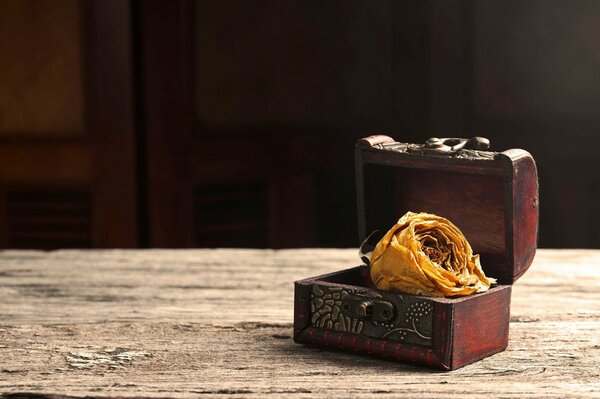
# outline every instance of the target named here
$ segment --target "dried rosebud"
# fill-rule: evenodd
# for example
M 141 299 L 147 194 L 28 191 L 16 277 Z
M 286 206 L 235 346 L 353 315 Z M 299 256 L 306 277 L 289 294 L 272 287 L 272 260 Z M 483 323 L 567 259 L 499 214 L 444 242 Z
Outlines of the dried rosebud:
M 463 296 L 486 291 L 495 280 L 486 277 L 481 267 L 479 255 L 474 255 L 471 247 L 460 230 L 447 219 L 432 214 L 408 212 L 392 227 L 376 246 L 371 257 L 371 279 L 378 289 L 387 291 L 396 290 L 411 294 L 442 297 Z

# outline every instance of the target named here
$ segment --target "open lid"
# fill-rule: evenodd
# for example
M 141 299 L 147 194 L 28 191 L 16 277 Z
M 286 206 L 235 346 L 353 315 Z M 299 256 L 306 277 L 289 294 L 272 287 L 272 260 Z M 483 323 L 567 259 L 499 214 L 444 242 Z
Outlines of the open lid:
M 476 254 L 480 254 L 482 267 L 487 276 L 496 278 L 500 284 L 513 284 L 529 267 L 534 257 L 537 244 L 539 207 L 537 171 L 534 159 L 526 150 L 514 149 L 501 152 L 488 151 L 489 141 L 484 138 L 461 139 L 453 138 L 444 139 L 432 138 L 424 144 L 412 144 L 397 142 L 389 136 L 376 135 L 363 138 L 357 142 L 355 163 L 357 188 L 359 241 L 363 241 L 367 235 L 376 230 L 387 231 L 407 211 L 432 213 L 447 218 L 459 227 L 466 237 Z

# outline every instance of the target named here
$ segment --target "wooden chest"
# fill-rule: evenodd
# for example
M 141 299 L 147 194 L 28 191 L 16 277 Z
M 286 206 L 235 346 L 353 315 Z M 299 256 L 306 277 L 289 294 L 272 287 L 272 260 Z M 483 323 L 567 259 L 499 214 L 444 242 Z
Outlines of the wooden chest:
M 535 255 L 538 227 L 538 183 L 535 161 L 528 152 L 518 149 L 496 152 L 486 150 L 490 143 L 485 139 L 430 139 L 423 145 L 400 143 L 387 136 L 371 136 L 358 141 L 356 148 L 356 169 L 359 237 L 361 242 L 374 230 L 386 231 L 407 211 L 432 213 L 448 218 L 462 230 L 476 253 L 480 254 L 482 267 L 487 276 L 496 278 L 498 283 L 486 292 L 460 298 L 434 298 L 377 290 L 372 285 L 367 264 L 295 282 L 294 340 L 299 343 L 314 344 L 386 357 L 447 370 L 455 369 L 505 349 L 508 342 L 511 288 L 513 283 L 528 269 Z

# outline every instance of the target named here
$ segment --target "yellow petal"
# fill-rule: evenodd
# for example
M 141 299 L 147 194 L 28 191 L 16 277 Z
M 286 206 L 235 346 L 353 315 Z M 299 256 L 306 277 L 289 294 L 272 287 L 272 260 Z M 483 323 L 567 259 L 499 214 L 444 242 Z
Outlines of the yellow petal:
M 479 255 L 474 255 L 471 247 L 462 233 L 456 226 L 446 219 L 433 214 L 407 212 L 386 234 L 377 245 L 373 252 L 371 260 L 371 278 L 377 288 L 383 290 L 396 290 L 412 294 L 434 296 L 460 296 L 486 291 L 495 280 L 486 277 L 481 267 Z M 428 239 L 428 250 L 441 264 L 431 259 L 424 250 L 423 240 Z M 438 245 L 438 249 L 430 249 Z
M 417 262 L 413 253 L 401 245 L 392 243 L 388 245 L 384 252 L 375 262 L 371 261 L 371 277 L 373 282 L 378 289 L 385 290 L 389 290 L 394 289 L 410 293 L 421 295 L 428 294 L 433 295 L 435 292 L 435 286 L 427 277 Z

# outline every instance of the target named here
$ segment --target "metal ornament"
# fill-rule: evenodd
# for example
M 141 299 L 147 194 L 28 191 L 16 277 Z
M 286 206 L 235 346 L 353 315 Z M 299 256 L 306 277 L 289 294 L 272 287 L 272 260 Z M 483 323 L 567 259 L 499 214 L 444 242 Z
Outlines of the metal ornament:
M 484 137 L 460 138 L 440 138 L 434 137 L 430 138 L 423 144 L 417 144 L 397 142 L 386 136 L 382 136 L 388 140 L 377 143 L 372 143 L 365 139 L 361 140 L 360 144 L 364 146 L 388 151 L 414 154 L 438 156 L 447 156 L 459 158 L 476 159 L 493 159 L 499 152 L 489 151 L 490 147 L 490 140 Z M 371 136 L 375 138 L 381 136 Z
M 312 288 L 311 297 L 311 326 L 332 331 L 363 335 L 374 338 L 384 339 L 428 347 L 432 346 L 432 324 L 433 302 L 427 298 L 409 295 L 401 295 L 394 293 L 379 293 L 365 289 L 314 284 Z

